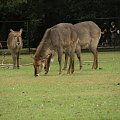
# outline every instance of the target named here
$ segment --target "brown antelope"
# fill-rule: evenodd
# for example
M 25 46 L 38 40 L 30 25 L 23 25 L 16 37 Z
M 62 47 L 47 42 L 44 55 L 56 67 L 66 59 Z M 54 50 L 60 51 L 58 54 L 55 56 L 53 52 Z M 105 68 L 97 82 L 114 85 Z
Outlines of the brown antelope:
M 22 29 L 19 30 L 21 31 L 14 31 L 11 29 L 10 28 L 10 32 L 8 36 L 7 43 L 8 49 L 9 49 L 12 56 L 13 62 L 13 69 L 17 68 L 15 67 L 19 68 L 19 60 L 20 50 L 22 49 L 23 45 L 21 34 L 22 34 Z
M 90 21 L 84 21 L 86 22 L 82 22 L 75 24 L 74 25 L 78 38 L 78 45 L 77 43 L 76 49 L 75 51 L 79 60 L 80 66 L 80 70 L 82 67 L 81 53 L 81 49 L 84 48 L 88 48 L 92 53 L 94 57 L 93 66 L 92 64 L 92 69 L 97 69 L 98 65 L 98 53 L 97 48 L 101 35 L 101 30 L 94 22 Z M 68 54 L 69 53 L 65 52 L 65 61 L 64 68 L 62 69 L 66 69 L 67 65 L 68 58 Z
M 34 75 L 37 76 L 38 76 L 41 71 L 42 67 L 42 62 L 46 61 L 50 62 L 51 57 L 53 53 L 53 52 L 57 52 L 58 56 L 59 68 L 59 74 L 61 74 L 61 64 L 63 51 L 67 51 L 67 52 L 70 57 L 70 62 L 69 66 L 68 71 L 67 73 L 69 74 L 74 72 L 74 54 L 77 42 L 77 35 L 76 33 L 73 25 L 69 23 L 61 23 L 59 24 L 58 24 L 46 30 L 46 31 L 38 47 L 37 48 L 37 49 L 34 56 Z M 47 75 L 49 69 L 46 72 Z M 47 63 L 48 67 L 46 68 L 49 68 L 49 66 Z

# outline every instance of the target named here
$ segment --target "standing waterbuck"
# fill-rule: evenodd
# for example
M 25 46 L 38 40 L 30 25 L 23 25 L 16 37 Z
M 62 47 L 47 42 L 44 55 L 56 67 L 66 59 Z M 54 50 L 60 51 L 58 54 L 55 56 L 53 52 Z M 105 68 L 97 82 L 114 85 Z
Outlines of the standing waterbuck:
M 92 69 L 97 69 L 98 65 L 98 55 L 97 48 L 101 35 L 101 30 L 94 22 L 90 21 L 84 21 L 86 22 L 82 22 L 75 24 L 74 25 L 78 38 L 78 43 L 76 47 L 76 50 L 75 51 L 79 60 L 80 68 L 81 70 L 82 66 L 81 53 L 81 49 L 84 48 L 88 48 L 92 53 L 94 57 L 93 66 L 92 64 Z M 68 58 L 68 54 L 69 53 L 65 52 L 65 61 L 64 68 L 62 69 L 66 69 L 67 65 Z
M 70 61 L 68 71 L 67 73 L 69 74 L 74 72 L 74 54 L 77 42 L 77 35 L 76 33 L 73 25 L 69 23 L 61 23 L 59 24 L 58 24 L 46 30 L 46 31 L 38 47 L 37 48 L 37 49 L 34 56 L 34 75 L 37 76 L 38 76 L 41 71 L 42 67 L 42 62 L 48 61 L 50 62 L 51 57 L 55 51 L 56 53 L 57 51 L 58 56 L 59 68 L 59 74 L 61 74 L 61 67 L 62 57 L 63 51 L 67 51 L 67 52 L 70 57 Z M 46 75 L 48 72 L 49 64 L 45 64 L 48 65 L 47 68 Z
M 13 62 L 13 69 L 15 69 L 17 67 L 19 70 L 19 60 L 20 50 L 22 49 L 23 45 L 22 38 L 21 33 L 22 35 L 22 29 L 19 30 L 21 31 L 14 31 L 11 29 L 10 28 L 10 32 L 8 36 L 7 43 L 8 49 L 9 49 L 12 56 Z

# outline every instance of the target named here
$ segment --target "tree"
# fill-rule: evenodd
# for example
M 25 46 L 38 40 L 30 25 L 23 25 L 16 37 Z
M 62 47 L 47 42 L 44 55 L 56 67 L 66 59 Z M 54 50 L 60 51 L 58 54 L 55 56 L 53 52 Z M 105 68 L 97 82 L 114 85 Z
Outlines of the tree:
M 1 17 L 2 15 L 1 20 L 15 20 L 17 17 L 17 19 L 21 19 L 22 13 L 24 9 L 23 8 L 24 6 L 27 2 L 27 0 L 1 0 L 0 3 L 0 15 Z

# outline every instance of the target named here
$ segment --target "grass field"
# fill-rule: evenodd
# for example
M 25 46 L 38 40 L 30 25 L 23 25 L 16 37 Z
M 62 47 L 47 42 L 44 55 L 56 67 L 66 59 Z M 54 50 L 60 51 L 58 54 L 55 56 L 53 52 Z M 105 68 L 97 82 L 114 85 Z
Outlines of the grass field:
M 77 58 L 75 61 L 75 73 L 72 75 L 67 75 L 65 70 L 62 75 L 58 75 L 58 71 L 59 67 L 57 62 L 57 58 L 55 57 L 48 75 L 45 76 L 43 71 L 40 77 L 33 77 L 33 66 L 27 64 L 32 63 L 32 58 L 28 55 L 21 55 L 21 66 L 19 70 L 14 70 L 10 67 L 6 66 L 7 67 L 0 68 L 0 120 L 120 120 L 120 52 L 99 52 L 99 70 L 91 70 L 92 64 L 92 57 L 91 53 L 82 53 L 82 58 L 84 62 L 83 70 L 80 72 Z M 11 56 L 7 55 L 4 62 L 7 64 L 12 63 Z M 2 61 L 3 57 L 1 54 L 0 58 L 0 62 Z

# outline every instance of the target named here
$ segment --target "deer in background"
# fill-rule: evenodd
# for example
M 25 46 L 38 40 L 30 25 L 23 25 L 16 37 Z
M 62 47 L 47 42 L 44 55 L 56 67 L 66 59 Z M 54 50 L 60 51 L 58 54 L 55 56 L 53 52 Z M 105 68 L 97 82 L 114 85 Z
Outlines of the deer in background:
M 22 36 L 22 31 L 24 30 L 20 29 L 20 31 L 14 31 L 11 29 L 10 28 L 10 32 L 8 36 L 7 43 L 8 49 L 9 49 L 12 56 L 13 62 L 13 69 L 18 68 L 19 70 L 19 60 L 20 50 L 22 49 L 23 45 L 22 37 L 21 34 Z

